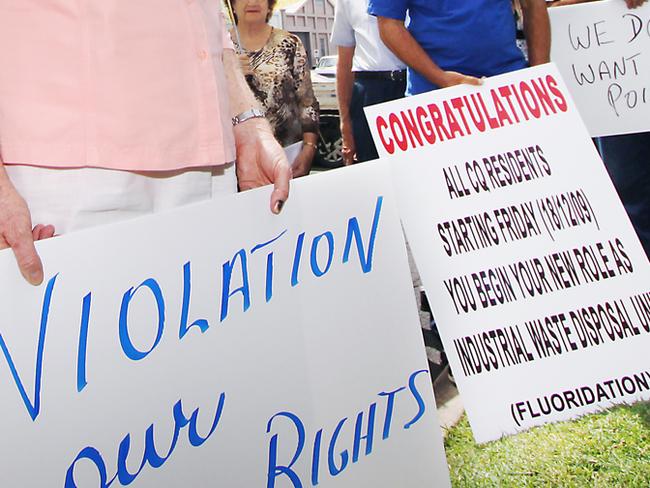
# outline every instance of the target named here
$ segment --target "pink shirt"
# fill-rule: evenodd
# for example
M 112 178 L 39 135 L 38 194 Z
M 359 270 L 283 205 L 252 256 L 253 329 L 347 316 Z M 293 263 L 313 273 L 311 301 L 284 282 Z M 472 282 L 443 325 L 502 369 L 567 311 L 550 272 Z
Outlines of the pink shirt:
M 222 58 L 223 48 L 233 49 L 221 15 L 219 0 L 0 0 L 0 158 L 4 163 L 56 167 L 96 167 L 129 170 L 170 170 L 196 166 L 218 165 L 235 160 L 234 144 Z

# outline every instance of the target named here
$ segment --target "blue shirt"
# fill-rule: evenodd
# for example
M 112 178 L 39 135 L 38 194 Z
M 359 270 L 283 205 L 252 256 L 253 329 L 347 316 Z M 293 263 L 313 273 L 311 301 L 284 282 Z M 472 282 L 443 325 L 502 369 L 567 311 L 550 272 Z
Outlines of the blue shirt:
M 409 31 L 437 65 L 445 71 L 454 71 L 478 77 L 496 75 L 527 67 L 526 60 L 516 44 L 516 29 L 511 0 L 369 0 L 368 12 L 373 15 L 401 20 L 406 20 L 407 12 L 410 18 Z M 439 88 L 410 68 L 407 94 L 413 95 Z

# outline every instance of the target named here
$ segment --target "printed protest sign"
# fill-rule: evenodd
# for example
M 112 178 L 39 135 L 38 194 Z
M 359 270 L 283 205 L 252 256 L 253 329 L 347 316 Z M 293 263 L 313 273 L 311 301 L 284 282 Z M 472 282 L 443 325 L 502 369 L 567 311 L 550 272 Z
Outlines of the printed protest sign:
M 369 108 L 367 114 L 381 155 L 391 161 L 400 214 L 477 441 L 484 442 L 550 421 L 568 419 L 616 404 L 650 398 L 650 369 L 646 355 L 650 344 L 650 271 L 646 257 L 556 67 L 547 65 L 485 80 L 483 87 L 459 86 Z
M 268 212 L 269 189 L 188 207 L 170 213 L 70 235 L 40 243 L 47 279 L 41 288 L 30 288 L 19 276 L 11 251 L 0 255 L 0 328 L 1 466 L 3 486 L 24 487 L 175 487 L 255 487 L 360 486 L 395 487 L 450 486 L 399 220 L 384 165 L 370 165 L 294 182 L 291 199 L 280 217 Z
M 551 58 L 557 65 L 592 137 L 649 131 L 650 126 L 650 6 L 646 4 L 640 8 L 629 10 L 623 0 L 611 0 L 549 9 L 552 31 L 552 49 Z

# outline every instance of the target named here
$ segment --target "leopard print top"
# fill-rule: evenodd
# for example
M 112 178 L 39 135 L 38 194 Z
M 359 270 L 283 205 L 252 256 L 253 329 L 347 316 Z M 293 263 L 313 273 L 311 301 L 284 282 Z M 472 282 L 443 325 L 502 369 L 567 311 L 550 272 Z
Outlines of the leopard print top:
M 284 30 L 273 28 L 268 41 L 264 47 L 258 51 L 242 51 L 250 57 L 250 64 L 254 74 L 246 77 L 251 90 L 262 106 L 280 144 L 286 146 L 302 140 L 304 132 L 318 133 L 319 121 L 319 105 L 313 92 L 306 52 L 299 38 Z

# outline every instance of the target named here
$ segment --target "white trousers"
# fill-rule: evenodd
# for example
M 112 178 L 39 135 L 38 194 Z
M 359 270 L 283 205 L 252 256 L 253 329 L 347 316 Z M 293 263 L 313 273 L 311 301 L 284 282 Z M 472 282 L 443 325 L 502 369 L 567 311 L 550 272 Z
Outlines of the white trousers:
M 5 169 L 20 194 L 26 201 L 31 212 L 33 224 L 54 225 L 57 235 L 93 226 L 102 225 L 159 212 L 188 204 L 236 193 L 237 187 L 234 163 L 222 166 L 202 168 L 192 168 L 174 171 L 134 172 L 89 168 L 57 169 L 17 165 L 6 165 Z

